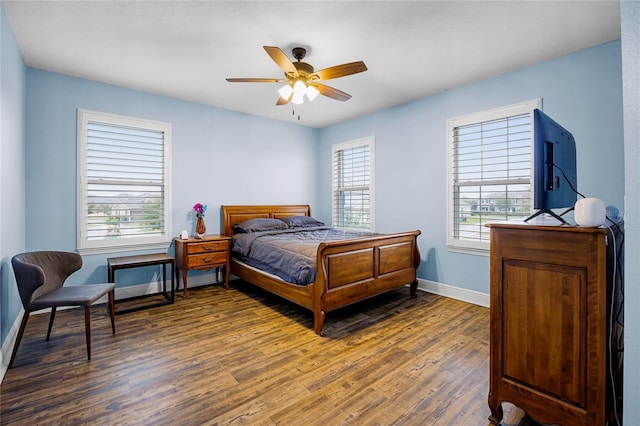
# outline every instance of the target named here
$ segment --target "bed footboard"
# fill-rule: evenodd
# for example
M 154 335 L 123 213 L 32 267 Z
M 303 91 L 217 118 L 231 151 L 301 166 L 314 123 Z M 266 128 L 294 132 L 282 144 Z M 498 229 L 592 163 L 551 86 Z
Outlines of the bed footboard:
M 417 241 L 420 231 L 371 237 L 353 240 L 321 243 L 317 256 L 318 268 L 313 297 L 314 329 L 316 333 L 321 334 L 326 312 L 351 304 L 408 284 L 410 285 L 410 295 L 415 298 L 417 287 L 417 269 L 420 259 Z

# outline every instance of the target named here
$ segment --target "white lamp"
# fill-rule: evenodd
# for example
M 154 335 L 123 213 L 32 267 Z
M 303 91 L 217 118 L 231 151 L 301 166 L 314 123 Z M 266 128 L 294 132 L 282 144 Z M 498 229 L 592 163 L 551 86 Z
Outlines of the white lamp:
M 318 96 L 319 92 L 314 86 L 310 85 L 306 88 L 306 92 L 307 98 L 311 101 L 312 101 Z
M 314 87 L 310 85 L 308 87 L 305 83 L 303 79 L 299 78 L 292 83 L 293 84 L 288 84 L 281 87 L 278 91 L 283 100 L 289 100 L 293 103 L 298 105 L 304 103 L 304 96 L 306 95 L 309 101 L 313 101 L 317 97 L 320 92 Z
M 303 97 L 306 92 L 306 87 L 304 82 L 300 79 L 299 79 L 297 80 L 296 80 L 293 86 L 293 96 L 291 101 L 295 104 L 302 104 L 304 101 Z
M 288 100 L 291 96 L 293 94 L 293 90 L 291 86 L 292 85 L 287 84 L 287 85 L 281 87 L 278 91 L 280 95 L 283 99 Z

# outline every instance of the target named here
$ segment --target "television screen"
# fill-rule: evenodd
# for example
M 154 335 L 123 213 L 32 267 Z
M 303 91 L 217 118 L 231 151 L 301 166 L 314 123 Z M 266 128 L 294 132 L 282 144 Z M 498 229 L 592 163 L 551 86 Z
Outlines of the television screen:
M 533 171 L 533 207 L 538 211 L 524 221 L 529 220 L 543 213 L 548 213 L 562 222 L 566 223 L 562 216 L 572 210 L 577 200 L 577 193 L 576 148 L 574 138 L 572 134 L 540 110 L 534 109 Z M 563 209 L 567 209 L 560 214 L 555 213 L 552 209 Z

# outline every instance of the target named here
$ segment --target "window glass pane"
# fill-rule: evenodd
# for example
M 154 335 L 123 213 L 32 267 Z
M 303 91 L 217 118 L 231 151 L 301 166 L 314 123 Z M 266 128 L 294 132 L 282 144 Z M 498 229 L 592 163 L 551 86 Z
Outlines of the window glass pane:
M 365 229 L 371 229 L 372 225 L 371 213 L 372 209 L 371 196 L 371 171 L 372 157 L 371 153 L 372 143 L 368 140 L 357 144 L 348 143 L 334 146 L 333 153 L 333 220 L 334 226 Z

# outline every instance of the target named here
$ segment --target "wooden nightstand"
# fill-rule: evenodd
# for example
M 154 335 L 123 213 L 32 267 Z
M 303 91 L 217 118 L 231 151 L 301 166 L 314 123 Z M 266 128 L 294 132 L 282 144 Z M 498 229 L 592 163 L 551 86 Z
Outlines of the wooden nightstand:
M 182 270 L 183 286 L 183 297 L 187 297 L 187 276 L 189 270 L 210 270 L 214 268 L 224 267 L 224 284 L 225 288 L 229 289 L 230 257 L 230 237 L 219 235 L 206 235 L 200 239 L 196 238 L 182 239 L 178 237 L 174 237 L 175 245 L 176 273 L 177 286 L 179 286 L 179 271 Z

